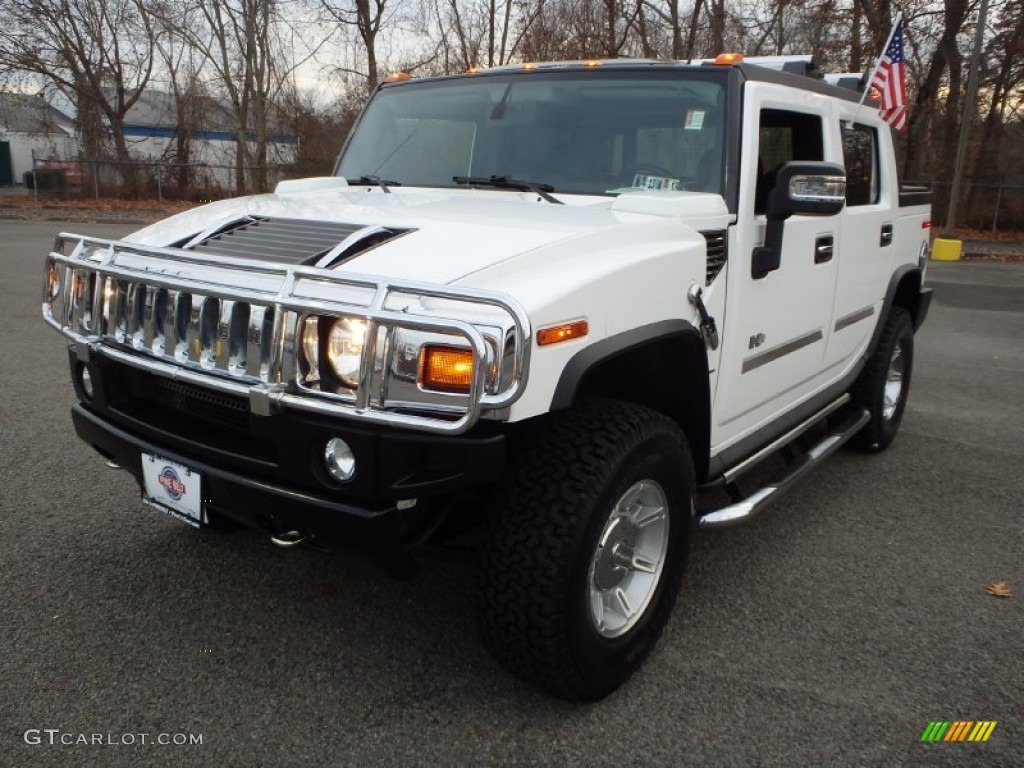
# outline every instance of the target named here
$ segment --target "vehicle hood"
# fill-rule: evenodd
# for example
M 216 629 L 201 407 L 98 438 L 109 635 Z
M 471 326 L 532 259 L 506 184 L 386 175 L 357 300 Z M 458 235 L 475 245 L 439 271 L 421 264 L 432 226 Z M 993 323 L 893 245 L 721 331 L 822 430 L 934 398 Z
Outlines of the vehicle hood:
M 281 184 L 273 194 L 227 200 L 190 210 L 143 229 L 124 239 L 141 244 L 163 246 L 183 243 L 199 233 L 212 231 L 252 216 L 346 224 L 350 228 L 383 227 L 404 233 L 340 258 L 332 267 L 338 271 L 434 283 L 449 284 L 524 254 L 586 236 L 592 238 L 631 228 L 642 241 L 646 226 L 664 226 L 667 217 L 688 229 L 723 228 L 729 217 L 720 196 L 697 193 L 629 194 L 615 198 L 566 196 L 565 206 L 543 201 L 534 193 L 486 190 L 447 190 L 392 187 L 389 193 L 378 187 L 348 187 L 342 179 L 314 179 Z

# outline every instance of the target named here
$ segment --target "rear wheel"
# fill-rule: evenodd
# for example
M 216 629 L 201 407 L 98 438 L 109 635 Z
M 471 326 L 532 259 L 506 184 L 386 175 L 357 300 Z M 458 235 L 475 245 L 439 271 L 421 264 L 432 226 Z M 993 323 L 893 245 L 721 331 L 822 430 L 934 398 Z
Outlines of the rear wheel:
M 496 517 L 485 553 L 479 608 L 482 635 L 489 650 L 510 671 L 560 697 L 576 700 L 596 700 L 616 689 L 642 663 L 665 626 L 680 587 L 695 528 L 693 464 L 684 434 L 672 420 L 648 408 L 610 401 L 591 401 L 569 411 L 555 413 L 518 448 L 508 477 L 498 495 Z
M 914 335 L 910 315 L 901 307 L 892 307 L 875 349 L 851 391 L 853 402 L 866 408 L 871 416 L 869 422 L 853 439 L 852 444 L 860 449 L 873 452 L 884 450 L 896 436 L 906 407 L 913 365 Z

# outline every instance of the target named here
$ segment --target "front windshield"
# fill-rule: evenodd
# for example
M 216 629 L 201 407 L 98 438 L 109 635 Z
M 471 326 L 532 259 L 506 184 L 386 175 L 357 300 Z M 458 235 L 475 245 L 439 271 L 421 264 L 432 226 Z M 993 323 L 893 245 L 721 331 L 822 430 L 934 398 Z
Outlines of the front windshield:
M 723 177 L 724 78 L 717 72 L 612 70 L 577 72 L 535 72 L 458 78 L 381 89 L 369 103 L 339 161 L 337 173 L 352 181 L 368 176 L 408 186 L 455 187 L 454 177 L 504 177 L 552 186 L 556 192 L 605 195 L 640 189 L 691 190 L 722 193 Z

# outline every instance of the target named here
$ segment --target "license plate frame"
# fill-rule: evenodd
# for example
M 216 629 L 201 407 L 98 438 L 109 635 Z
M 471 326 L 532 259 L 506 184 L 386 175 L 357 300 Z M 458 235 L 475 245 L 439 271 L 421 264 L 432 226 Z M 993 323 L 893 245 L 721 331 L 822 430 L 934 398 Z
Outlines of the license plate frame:
M 207 522 L 202 498 L 203 480 L 201 473 L 181 463 L 172 461 L 158 455 L 142 452 L 141 457 L 143 481 L 142 500 L 146 505 L 172 517 L 193 527 L 200 527 Z

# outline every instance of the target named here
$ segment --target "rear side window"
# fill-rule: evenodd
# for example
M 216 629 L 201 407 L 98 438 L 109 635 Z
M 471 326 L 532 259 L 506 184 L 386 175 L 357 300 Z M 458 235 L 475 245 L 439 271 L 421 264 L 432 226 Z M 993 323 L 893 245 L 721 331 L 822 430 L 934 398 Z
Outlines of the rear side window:
M 765 109 L 760 112 L 758 170 L 758 177 L 755 198 L 755 213 L 764 213 L 769 192 L 773 186 L 777 172 L 786 163 L 792 161 L 820 161 L 824 159 L 823 140 L 823 124 L 820 116 L 783 110 Z
M 846 203 L 850 206 L 868 205 L 877 203 L 879 198 L 879 187 L 877 133 L 874 128 L 858 124 L 851 127 L 844 124 L 841 128 L 842 142 L 847 179 Z

